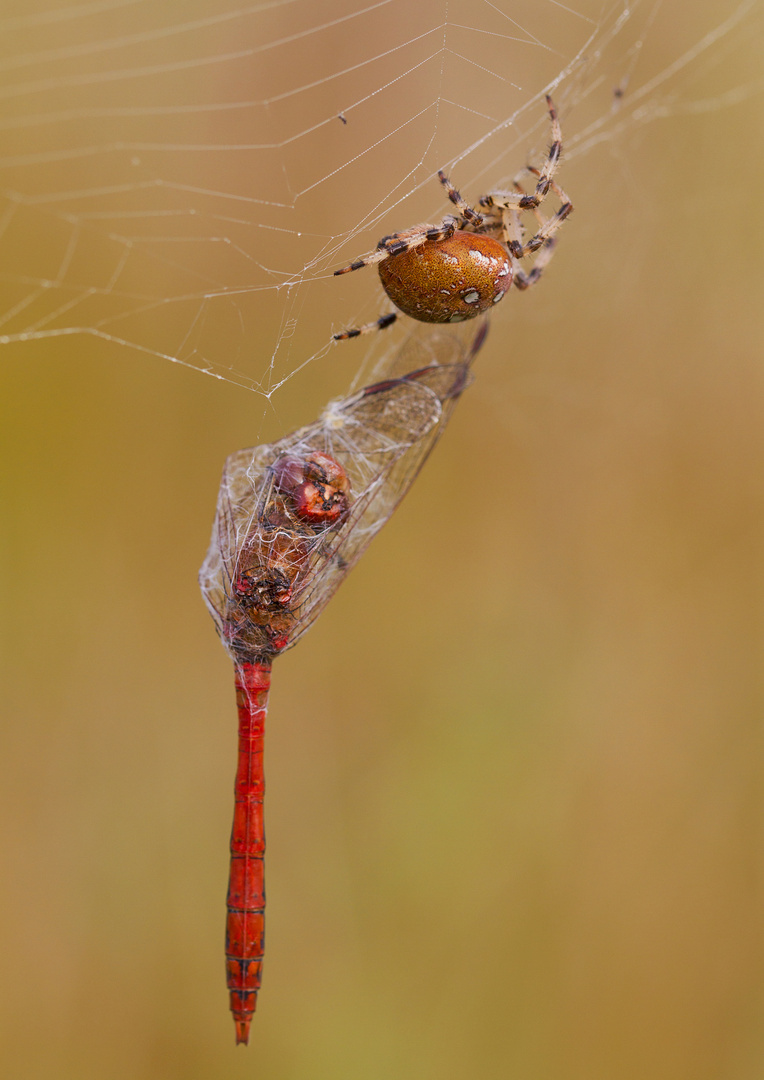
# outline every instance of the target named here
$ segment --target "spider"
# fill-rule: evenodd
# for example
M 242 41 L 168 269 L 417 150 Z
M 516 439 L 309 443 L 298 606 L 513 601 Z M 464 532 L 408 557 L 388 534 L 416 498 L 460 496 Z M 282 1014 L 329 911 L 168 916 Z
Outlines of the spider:
M 458 215 L 446 215 L 439 225 L 423 224 L 382 238 L 374 251 L 333 273 L 338 276 L 376 263 L 385 293 L 400 312 L 420 321 L 432 323 L 458 322 L 473 318 L 499 302 L 513 284 L 522 291 L 537 283 L 554 250 L 557 230 L 574 208 L 554 179 L 562 151 L 561 130 L 553 101 L 547 94 L 546 98 L 552 129 L 552 143 L 541 170 L 528 166 L 523 170 L 536 178 L 535 190 L 529 195 L 515 178 L 512 191 L 492 191 L 480 198 L 478 211 L 469 206 L 442 171 L 437 174 L 451 202 L 458 208 Z M 388 327 L 398 319 L 398 312 L 391 312 L 368 324 L 333 335 L 334 340 L 345 340 Z M 525 243 L 520 214 L 529 210 L 537 221 L 537 232 Z M 547 219 L 538 210 L 551 189 L 560 201 L 559 209 Z M 535 263 L 527 274 L 519 265 L 522 259 L 538 251 Z

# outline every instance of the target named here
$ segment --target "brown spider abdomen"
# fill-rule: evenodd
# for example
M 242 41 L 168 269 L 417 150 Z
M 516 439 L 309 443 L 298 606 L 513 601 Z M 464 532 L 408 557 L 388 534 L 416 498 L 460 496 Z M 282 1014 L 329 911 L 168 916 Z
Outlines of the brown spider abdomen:
M 487 236 L 457 230 L 448 240 L 430 241 L 397 255 L 391 256 L 379 263 L 379 274 L 385 291 L 397 308 L 414 319 L 432 323 L 460 322 L 472 318 L 485 311 L 501 300 L 512 284 L 513 272 L 507 250 L 496 240 Z

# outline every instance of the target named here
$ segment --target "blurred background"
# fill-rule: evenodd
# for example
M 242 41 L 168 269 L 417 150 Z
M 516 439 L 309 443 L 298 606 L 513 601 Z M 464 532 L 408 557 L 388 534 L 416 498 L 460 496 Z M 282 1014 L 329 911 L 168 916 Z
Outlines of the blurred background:
M 202 2 L 45 6 L 5 7 L 0 68 L 2 561 L 1 910 L 0 1063 L 13 1078 L 150 1080 L 531 1077 L 535 1080 L 752 1080 L 762 1073 L 762 743 L 760 729 L 762 414 L 761 4 L 660 5 L 427 3 L 288 2 L 245 10 Z M 471 202 L 543 154 L 549 135 L 542 94 L 553 89 L 568 150 L 558 177 L 576 204 L 544 283 L 498 308 L 471 387 L 413 490 L 307 637 L 275 664 L 267 740 L 268 913 L 265 976 L 249 1049 L 236 1048 L 223 977 L 222 941 L 236 736 L 232 673 L 196 587 L 225 455 L 313 420 L 328 399 L 364 382 L 411 327 L 329 348 L 330 333 L 388 310 L 373 270 L 333 280 L 330 271 L 373 247 L 380 235 L 445 213 L 435 170 L 444 165 Z

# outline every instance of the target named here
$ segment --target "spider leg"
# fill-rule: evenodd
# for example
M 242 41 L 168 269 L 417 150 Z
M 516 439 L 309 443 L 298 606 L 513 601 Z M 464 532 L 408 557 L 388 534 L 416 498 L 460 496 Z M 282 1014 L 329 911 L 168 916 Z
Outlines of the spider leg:
M 517 259 L 521 259 L 545 246 L 552 238 L 560 226 L 572 211 L 572 204 L 566 203 L 549 219 L 545 221 L 541 227 L 530 240 L 524 243 L 519 239 L 512 239 L 509 244 L 510 253 Z M 510 217 L 518 212 L 513 209 L 508 211 Z
M 538 177 L 535 190 L 532 194 L 527 194 L 521 188 L 513 192 L 503 192 L 499 191 L 490 193 L 480 199 L 480 206 L 488 208 L 494 207 L 504 209 L 512 207 L 522 210 L 534 210 L 544 201 L 550 189 L 557 190 L 553 178 L 559 164 L 562 151 L 561 132 L 556 110 L 551 98 L 547 95 L 546 99 L 552 124 L 552 142 L 545 162 L 540 170 L 529 166 L 525 170 Z
M 526 197 L 525 205 L 521 205 L 521 209 L 530 209 L 538 205 L 544 199 L 550 188 L 554 174 L 559 164 L 562 151 L 562 135 L 556 109 L 550 95 L 545 95 L 552 126 L 552 141 L 547 158 L 541 170 L 537 173 L 538 179 L 535 191 L 532 195 Z
M 350 329 L 333 335 L 333 340 L 338 341 L 351 339 L 374 331 L 383 329 L 395 322 L 397 318 L 397 313 L 393 312 L 382 316 L 374 322 L 365 325 L 359 328 Z
M 572 203 L 570 199 L 556 182 L 552 180 L 549 185 L 551 189 L 563 205 Z M 540 174 L 540 170 L 532 166 L 526 166 L 524 170 L 538 177 Z M 518 190 L 523 190 L 515 179 L 515 185 Z
M 534 215 L 540 227 L 534 236 L 526 243 L 522 243 L 522 232 L 514 231 L 509 243 L 510 252 L 515 258 L 520 259 L 544 247 L 573 209 L 570 199 L 554 181 L 550 181 L 550 186 L 560 201 L 561 205 L 554 215 L 548 219 L 544 219 L 539 212 L 537 207 L 528 207 Z M 522 204 L 504 206 L 505 211 L 512 215 L 518 216 L 519 221 L 518 210 Z M 540 171 L 532 167 L 527 167 L 527 171 L 539 177 Z M 519 183 L 516 179 L 514 185 L 518 193 L 524 192 Z
M 438 226 L 426 224 L 418 226 L 400 233 L 395 233 L 382 238 L 374 251 L 345 267 L 334 271 L 334 276 L 341 275 L 361 268 L 365 266 L 377 264 L 385 259 L 413 249 L 429 241 L 438 241 L 450 238 L 457 229 L 460 220 L 448 214 Z
M 483 223 L 483 215 L 473 209 L 463 198 L 459 192 L 451 183 L 442 170 L 439 170 L 438 176 L 447 193 L 449 198 L 459 210 L 463 221 L 478 226 Z
M 557 241 L 553 234 L 564 219 L 556 220 L 556 216 L 546 221 L 535 207 L 532 211 L 540 226 L 539 230 L 528 244 L 523 244 L 522 239 L 523 233 L 519 210 L 515 207 L 505 209 L 505 216 L 503 224 L 504 237 L 509 251 L 513 270 L 513 284 L 522 291 L 537 283 L 554 252 Z M 520 260 L 527 254 L 535 250 L 539 251 L 532 269 L 527 274 L 521 267 Z M 516 188 L 521 186 L 515 181 Z
M 536 284 L 540 278 L 544 269 L 551 259 L 556 247 L 557 242 L 556 238 L 549 238 L 541 249 L 531 270 L 527 274 L 516 265 L 514 267 L 514 275 L 513 282 L 516 287 L 522 291 Z

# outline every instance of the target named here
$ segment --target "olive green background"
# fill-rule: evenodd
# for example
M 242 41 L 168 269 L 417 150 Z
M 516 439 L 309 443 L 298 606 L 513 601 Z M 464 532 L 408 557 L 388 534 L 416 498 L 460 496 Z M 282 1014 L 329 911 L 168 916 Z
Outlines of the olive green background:
M 363 355 L 358 342 L 309 366 L 265 403 L 243 389 L 106 342 L 77 336 L 5 346 L 0 354 L 2 467 L 2 653 L 0 1058 L 3 1074 L 18 1080 L 200 1080 L 256 1076 L 261 1080 L 490 1080 L 753 1080 L 762 1074 L 761 814 L 764 795 L 760 709 L 762 454 L 762 98 L 744 93 L 726 107 L 673 112 L 566 161 L 560 175 L 576 206 L 545 282 L 498 308 L 475 380 L 415 487 L 305 640 L 275 664 L 267 740 L 268 922 L 264 986 L 249 1049 L 235 1048 L 223 981 L 222 943 L 236 724 L 231 670 L 196 589 L 225 454 L 309 421 Z M 750 34 L 718 46 L 696 101 L 745 85 L 762 47 L 753 18 Z M 686 46 L 685 6 L 673 4 L 651 46 L 664 67 Z M 380 295 L 370 273 L 353 294 L 372 318 Z M 360 312 L 340 299 L 329 316 L 340 325 Z

